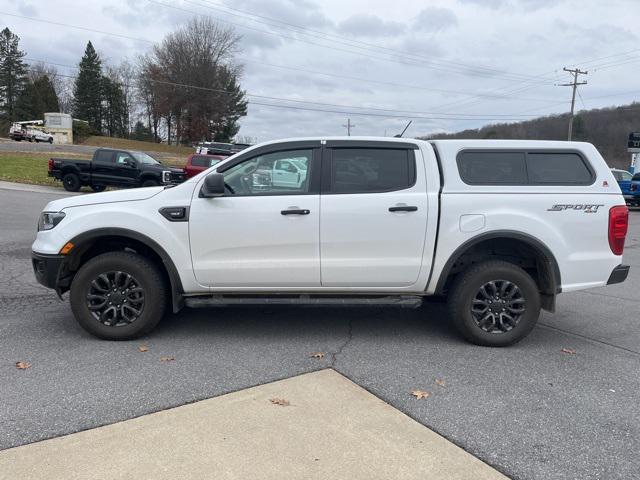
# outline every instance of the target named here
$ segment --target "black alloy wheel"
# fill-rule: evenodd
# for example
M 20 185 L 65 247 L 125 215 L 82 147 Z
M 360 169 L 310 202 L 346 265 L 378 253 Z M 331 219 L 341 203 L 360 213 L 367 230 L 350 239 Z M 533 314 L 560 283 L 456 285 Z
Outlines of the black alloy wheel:
M 487 333 L 495 334 L 499 334 L 511 331 L 515 327 L 526 312 L 526 302 L 518 286 L 514 283 L 507 280 L 498 280 L 488 282 L 480 287 L 473 301 L 471 308 L 471 313 L 477 326 Z
M 89 291 L 86 297 L 86 305 L 96 320 L 104 325 L 111 327 L 119 327 L 131 324 L 139 318 L 145 308 L 145 293 L 139 282 L 131 274 L 120 271 L 110 271 L 101 274 L 91 281 Z

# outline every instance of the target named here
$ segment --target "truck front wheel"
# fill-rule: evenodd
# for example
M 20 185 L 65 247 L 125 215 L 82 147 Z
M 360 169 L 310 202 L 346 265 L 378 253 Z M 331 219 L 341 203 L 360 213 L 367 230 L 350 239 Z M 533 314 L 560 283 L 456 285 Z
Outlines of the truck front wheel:
M 65 190 L 72 192 L 76 192 L 80 190 L 81 186 L 80 178 L 77 174 L 73 173 L 68 173 L 63 176 L 62 180 L 63 184 Z
M 509 262 L 494 260 L 480 263 L 459 274 L 454 283 L 448 299 L 451 320 L 460 333 L 470 342 L 482 346 L 502 347 L 512 345 L 528 335 L 537 323 L 540 313 L 540 295 L 536 283 L 528 273 L 519 267 Z
M 136 338 L 151 331 L 163 317 L 166 307 L 168 294 L 162 274 L 156 265 L 145 257 L 130 252 L 119 251 L 105 253 L 95 257 L 83 265 L 74 277 L 70 291 L 71 308 L 77 321 L 86 331 L 99 338 L 110 340 L 124 340 Z
M 154 187 L 159 185 L 159 183 L 157 181 L 149 179 L 150 180 L 144 180 L 141 185 L 143 187 Z

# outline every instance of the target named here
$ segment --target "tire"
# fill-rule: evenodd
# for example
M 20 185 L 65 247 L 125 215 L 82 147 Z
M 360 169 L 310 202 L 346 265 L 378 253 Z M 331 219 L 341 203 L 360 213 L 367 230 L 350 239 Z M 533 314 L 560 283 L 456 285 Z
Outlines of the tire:
M 540 315 L 541 303 L 537 285 L 530 275 L 518 266 L 505 261 L 493 260 L 480 263 L 459 274 L 454 283 L 448 299 L 450 318 L 456 328 L 467 341 L 482 346 L 503 347 L 511 345 L 521 340 L 528 335 L 535 326 Z
M 136 338 L 150 332 L 161 320 L 166 310 L 168 291 L 161 272 L 153 262 L 137 254 L 121 251 L 105 253 L 93 258 L 83 265 L 74 277 L 70 291 L 70 301 L 73 314 L 82 328 L 96 337 L 107 340 L 127 340 Z M 124 295 L 110 288 L 115 285 L 119 288 L 129 288 Z M 98 309 L 102 304 L 104 298 L 104 307 Z M 142 295 L 142 304 L 139 296 Z M 114 305 L 106 302 L 112 301 Z
M 80 190 L 81 186 L 80 179 L 78 175 L 74 173 L 68 173 L 63 176 L 62 180 L 64 189 L 70 192 L 76 192 Z
M 48 141 L 49 144 L 53 144 L 53 138 L 49 138 Z
M 97 193 L 102 192 L 106 189 L 106 186 L 104 185 L 91 185 L 91 187 L 92 191 Z
M 143 187 L 152 187 L 159 186 L 159 184 L 157 181 L 153 180 L 144 180 L 141 185 Z

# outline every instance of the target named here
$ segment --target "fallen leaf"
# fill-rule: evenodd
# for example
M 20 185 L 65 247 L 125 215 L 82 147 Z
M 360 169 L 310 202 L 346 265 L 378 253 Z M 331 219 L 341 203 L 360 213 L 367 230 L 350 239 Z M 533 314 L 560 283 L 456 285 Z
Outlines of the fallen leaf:
M 23 369 L 21 370 L 27 369 L 31 367 L 31 364 L 27 362 L 18 361 L 15 365 L 17 369 Z
M 141 352 L 147 352 L 149 348 L 145 345 L 140 345 L 139 347 L 138 345 L 138 350 Z
M 561 351 L 562 353 L 569 354 L 573 355 L 576 354 L 576 350 L 569 348 L 565 348 L 567 347 L 561 349 Z
M 426 391 L 419 390 L 415 390 L 411 392 L 411 395 L 415 396 L 417 400 L 424 398 L 426 398 L 430 396 L 430 393 Z
M 315 352 L 310 355 L 310 357 L 318 359 L 320 359 L 324 358 L 325 354 L 326 353 L 320 352 Z
M 160 361 L 164 362 L 168 362 L 176 360 L 175 359 L 175 357 L 171 356 L 161 356 L 160 359 Z
M 436 378 L 435 383 L 438 385 L 442 387 L 445 387 L 445 381 L 441 379 L 437 379 Z
M 272 404 L 282 406 L 290 406 L 290 402 L 288 400 L 280 398 L 271 398 L 270 401 Z

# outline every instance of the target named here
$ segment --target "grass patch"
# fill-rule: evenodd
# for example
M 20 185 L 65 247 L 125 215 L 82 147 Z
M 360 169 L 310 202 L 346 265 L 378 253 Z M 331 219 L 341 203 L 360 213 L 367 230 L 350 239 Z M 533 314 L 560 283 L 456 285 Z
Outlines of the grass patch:
M 38 153 L 0 153 L 0 180 L 37 185 L 44 185 L 62 187 L 61 183 L 48 176 L 48 161 L 51 155 L 47 153 L 40 154 Z M 83 158 L 82 156 L 78 156 L 70 155 L 69 158 Z
M 90 136 L 81 144 L 89 146 L 94 146 L 110 148 L 118 148 L 128 150 L 137 150 L 149 152 L 158 152 L 172 154 L 179 156 L 195 153 L 195 149 L 191 147 L 183 146 L 168 145 L 160 143 L 148 142 L 126 139 L 101 136 Z

